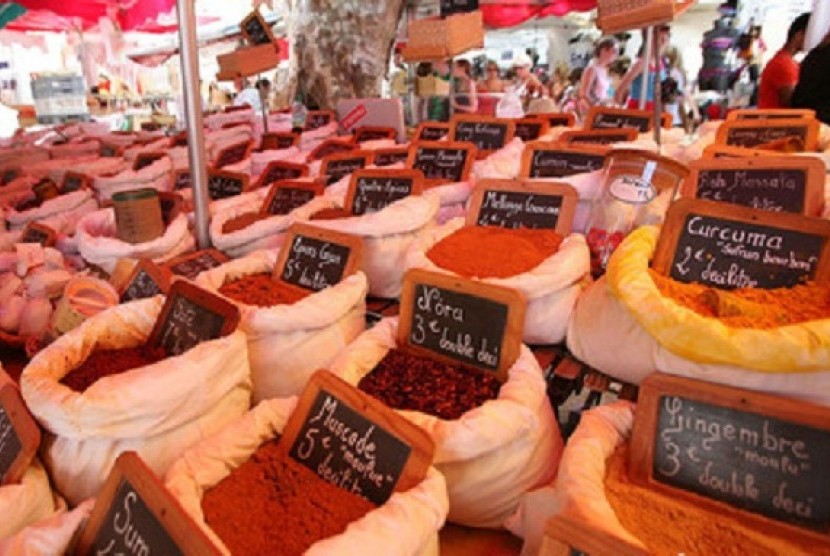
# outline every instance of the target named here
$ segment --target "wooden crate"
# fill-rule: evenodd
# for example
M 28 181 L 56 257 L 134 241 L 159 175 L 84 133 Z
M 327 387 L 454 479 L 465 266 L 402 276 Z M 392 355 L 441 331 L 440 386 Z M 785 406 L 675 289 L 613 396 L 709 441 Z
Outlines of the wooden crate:
M 408 42 L 402 53 L 405 60 L 435 60 L 449 58 L 471 49 L 484 47 L 484 31 L 482 13 L 478 11 L 453 15 L 444 19 L 434 18 L 411 21 L 408 28 Z
M 637 29 L 671 21 L 678 15 L 687 9 L 692 5 L 693 0 L 598 0 L 598 12 L 596 24 L 605 34 L 610 34 L 628 30 Z

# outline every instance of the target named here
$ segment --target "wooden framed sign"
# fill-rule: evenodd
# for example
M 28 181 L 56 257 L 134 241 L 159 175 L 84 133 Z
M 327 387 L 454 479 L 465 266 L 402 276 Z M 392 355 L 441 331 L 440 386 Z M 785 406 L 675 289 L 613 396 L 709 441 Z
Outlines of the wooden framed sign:
M 266 133 L 262 135 L 260 147 L 260 151 L 273 150 L 281 150 L 300 146 L 301 136 L 299 133 L 291 132 L 274 132 L 272 133 Z
M 89 175 L 72 171 L 67 171 L 64 175 L 60 190 L 61 194 L 65 194 L 81 190 L 87 190 L 92 189 L 92 179 Z
M 316 129 L 324 126 L 336 121 L 336 114 L 330 110 L 318 110 L 314 111 L 308 111 L 306 116 L 305 129 L 307 131 Z
M 420 269 L 411 269 L 404 275 L 400 306 L 400 316 L 398 330 L 398 346 L 415 354 L 424 355 L 456 365 L 460 363 L 493 373 L 502 382 L 506 379 L 508 371 L 518 356 L 522 339 L 526 302 L 521 293 L 516 290 Z
M 235 330 L 240 320 L 240 314 L 237 306 L 220 296 L 201 288 L 186 280 L 175 280 L 171 285 L 164 304 L 147 341 L 148 346 L 163 348 L 169 357 L 180 355 L 203 342 L 213 340 L 226 336 Z
M 584 130 L 591 130 L 631 128 L 637 129 L 639 133 L 643 133 L 653 130 L 654 116 L 652 111 L 645 110 L 623 109 L 595 106 L 589 110 L 585 120 Z M 666 118 L 668 115 L 668 127 L 671 127 L 671 117 L 667 114 L 663 114 L 661 120 L 661 126 L 666 127 Z
M 575 124 L 575 115 L 571 113 L 549 112 L 541 113 L 528 114 L 526 118 L 542 119 L 548 122 L 549 128 L 562 127 L 573 127 Z
M 171 273 L 168 269 L 159 266 L 149 259 L 140 259 L 119 291 L 119 298 L 121 303 L 152 297 L 161 294 L 166 294 L 169 289 L 171 278 Z
M 158 192 L 158 196 L 162 218 L 162 219 L 166 226 L 168 225 L 181 213 L 184 202 L 183 198 L 180 194 L 171 192 Z
M 441 17 L 446 17 L 450 15 L 475 11 L 479 9 L 479 0 L 440 0 L 440 13 Z
M 357 150 L 357 146 L 349 139 L 327 139 L 314 148 L 309 155 L 308 160 L 318 160 L 333 154 Z
M 478 181 L 472 195 L 466 219 L 467 225 L 494 226 L 512 229 L 522 228 L 537 229 L 552 229 L 563 236 L 570 235 L 579 195 L 572 186 L 562 183 L 542 183 L 524 182 L 517 180 L 486 180 Z
M 174 171 L 173 178 L 173 187 L 176 191 L 188 188 L 192 186 L 192 179 L 190 171 L 187 169 L 180 169 Z
M 316 292 L 336 284 L 359 269 L 362 259 L 363 246 L 360 237 L 315 227 L 311 225 L 298 223 L 293 225 L 286 231 L 286 238 L 280 251 L 274 269 L 274 277 L 290 285 Z
M 193 280 L 202 272 L 221 265 L 229 261 L 228 257 L 220 251 L 210 248 L 188 253 L 175 258 L 167 262 L 165 266 L 171 273 Z
M 545 534 L 537 556 L 564 556 L 613 554 L 615 556 L 652 556 L 649 552 L 636 545 L 628 539 L 608 533 L 605 529 L 566 509 L 550 518 L 545 524 Z
M 309 169 L 308 165 L 278 160 L 270 162 L 262 173 L 257 183 L 257 188 L 267 186 L 277 181 L 288 180 L 304 177 L 309 174 Z
M 519 138 L 525 143 L 537 140 L 541 136 L 548 132 L 550 127 L 548 122 L 541 118 L 526 117 L 526 118 L 517 119 L 515 122 L 515 130 L 514 135 Z
M 434 443 L 425 430 L 415 425 L 384 404 L 347 383 L 326 370 L 320 370 L 312 375 L 285 427 L 279 445 L 289 456 L 315 473 L 322 479 L 360 496 L 378 506 L 383 505 L 394 492 L 405 491 L 421 483 L 432 463 L 434 452 Z
M 273 34 L 271 27 L 257 9 L 241 20 L 240 27 L 241 33 L 245 38 L 249 44 L 253 46 L 272 43 L 276 44 L 276 39 Z
M 427 186 L 466 181 L 469 177 L 476 154 L 477 149 L 473 144 L 464 142 L 452 142 L 436 141 L 434 142 L 415 142 L 411 144 L 406 166 L 413 169 L 419 170 L 424 174 Z
M 354 130 L 353 137 L 354 142 L 358 144 L 367 141 L 386 139 L 396 140 L 397 136 L 397 130 L 391 127 L 373 126 L 360 126 Z
M 396 201 L 412 195 L 421 195 L 424 177 L 420 171 L 411 169 L 364 169 L 355 171 L 352 175 L 345 199 L 345 209 L 350 211 L 354 215 L 360 215 L 379 211 Z
M 438 141 L 450 135 L 450 124 L 436 121 L 427 121 L 425 122 L 421 122 L 417 127 L 412 140 L 415 141 Z
M 830 483 L 827 479 L 825 462 L 830 461 L 830 409 L 803 401 L 690 379 L 654 373 L 641 383 L 630 451 L 629 471 L 632 481 L 708 508 L 717 509 L 720 503 L 740 508 L 741 520 L 753 521 L 756 529 L 774 528 L 791 535 L 809 535 L 823 543 L 830 543 Z
M 35 222 L 29 222 L 24 228 L 17 243 L 37 243 L 45 247 L 51 247 L 55 245 L 57 237 L 57 232 L 49 226 Z
M 450 141 L 461 142 L 469 142 L 477 146 L 477 158 L 483 158 L 503 147 L 512 140 L 515 130 L 515 122 L 511 120 L 485 116 L 456 114 L 453 118 L 451 124 Z
M 716 142 L 723 145 L 749 148 L 791 138 L 795 139 L 801 144 L 804 151 L 816 151 L 818 146 L 818 136 L 820 123 L 816 120 L 802 119 L 767 119 L 763 120 L 739 120 L 727 121 L 721 124 L 717 131 Z
M 599 170 L 603 167 L 607 155 L 610 151 L 609 147 L 583 145 L 571 146 L 562 143 L 540 142 L 530 142 L 523 151 L 520 178 L 557 178 Z
M 638 132 L 635 128 L 621 128 L 619 129 L 589 130 L 573 130 L 564 132 L 559 136 L 559 141 L 568 144 L 587 144 L 610 145 L 615 143 L 636 141 Z
M 41 433 L 36 423 L 28 411 L 17 388 L 11 383 L 6 383 L 0 389 L 0 486 L 11 485 L 19 482 L 31 463 L 40 445 Z
M 405 165 L 408 155 L 408 148 L 404 146 L 373 150 L 372 164 L 379 167 L 389 166 L 400 163 L 404 163 Z
M 778 212 L 788 212 L 813 216 L 820 216 L 824 200 L 825 165 L 820 159 L 809 157 L 770 157 L 766 158 L 730 158 L 697 160 L 689 164 L 691 172 L 681 187 L 681 194 L 686 197 L 714 200 L 755 208 Z
M 211 200 L 217 200 L 235 196 L 241 194 L 249 189 L 249 175 L 242 173 L 213 169 L 208 171 L 208 192 Z
M 260 213 L 267 215 L 286 215 L 298 208 L 305 205 L 318 196 L 323 195 L 324 191 L 324 184 L 317 182 L 306 182 L 290 180 L 284 180 L 272 184 L 271 188 L 261 208 Z
M 730 111 L 727 116 L 727 121 L 741 120 L 786 119 L 815 119 L 815 111 L 810 109 L 740 109 Z
M 770 156 L 770 152 L 762 150 L 728 146 L 715 144 L 711 144 L 704 149 L 702 159 L 725 158 L 735 158 L 758 157 L 763 157 Z
M 355 171 L 366 167 L 371 159 L 372 155 L 370 151 L 353 150 L 348 152 L 329 155 L 323 158 L 320 168 L 320 174 L 327 176 L 325 185 L 331 185 Z
M 151 165 L 156 161 L 169 155 L 163 152 L 142 152 L 137 155 L 133 162 L 132 170 L 136 172 L 140 171 L 142 169 Z
M 210 556 L 222 554 L 219 550 L 185 511 L 160 480 L 135 452 L 123 452 L 118 458 L 95 502 L 91 515 L 82 533 L 75 554 L 163 554 L 167 556 Z
M 825 282 L 830 276 L 830 221 L 787 213 L 777 213 L 711 201 L 687 199 L 679 199 L 669 208 L 657 245 L 652 265 L 656 271 L 680 282 L 696 282 L 722 289 L 753 287 L 769 289 L 792 286 L 807 281 Z
M 226 166 L 240 162 L 249 156 L 252 146 L 252 142 L 248 140 L 231 145 L 221 150 L 217 157 L 217 158 L 213 168 L 220 169 Z

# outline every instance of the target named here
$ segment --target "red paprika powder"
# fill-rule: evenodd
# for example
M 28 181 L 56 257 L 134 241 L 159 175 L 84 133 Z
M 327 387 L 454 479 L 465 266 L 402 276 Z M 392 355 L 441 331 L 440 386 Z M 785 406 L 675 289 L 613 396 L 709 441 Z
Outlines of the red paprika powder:
M 307 296 L 310 292 L 285 284 L 274 279 L 267 273 L 259 273 L 246 276 L 234 281 L 228 282 L 219 288 L 220 293 L 234 300 L 244 304 L 265 307 L 283 304 L 292 304 Z
M 71 371 L 61 379 L 60 383 L 77 392 L 83 392 L 99 379 L 108 376 L 116 375 L 137 368 L 155 363 L 167 357 L 164 349 L 159 347 L 139 346 L 140 347 L 95 351 L 79 366 Z

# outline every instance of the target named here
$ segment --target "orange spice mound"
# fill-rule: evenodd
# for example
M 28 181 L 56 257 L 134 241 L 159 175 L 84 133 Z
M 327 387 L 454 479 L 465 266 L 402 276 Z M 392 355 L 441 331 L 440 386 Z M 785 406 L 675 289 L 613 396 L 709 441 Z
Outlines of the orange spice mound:
M 437 266 L 467 278 L 504 278 L 530 271 L 558 251 L 563 239 L 561 235 L 552 230 L 518 229 L 512 230 L 499 227 L 466 226 L 449 235 L 434 245 L 425 255 Z
M 282 283 L 274 279 L 267 273 L 260 273 L 246 276 L 224 284 L 219 289 L 220 293 L 240 303 L 262 307 L 284 304 L 292 304 L 304 298 L 311 293 Z
M 739 512 L 726 507 L 721 511 L 713 511 L 699 507 L 687 500 L 674 496 L 669 496 L 631 483 L 628 478 L 627 462 L 629 445 L 623 445 L 606 461 L 605 494 L 612 508 L 623 527 L 647 547 L 650 553 L 661 556 L 675 556 L 682 553 L 688 556 L 708 555 L 731 556 L 741 556 L 750 554 L 754 556 L 794 555 L 830 555 L 830 543 L 818 545 L 810 541 L 801 542 L 756 529 L 744 523 Z
M 321 479 L 313 472 L 286 455 L 275 439 L 261 445 L 248 460 L 205 493 L 201 503 L 206 523 L 234 555 L 300 556 L 316 542 L 342 533 L 351 522 L 358 520 L 375 507 L 370 502 Z
M 771 289 L 745 288 L 726 291 L 714 289 L 708 286 L 696 283 L 681 283 L 649 270 L 656 286 L 662 295 L 667 297 L 703 316 L 718 318 L 726 325 L 737 328 L 767 329 L 810 321 L 830 318 L 830 286 L 821 286 L 811 283 L 785 288 Z
M 244 213 L 228 220 L 223 224 L 222 233 L 230 233 L 244 229 L 257 222 L 267 217 L 267 215 L 264 215 L 257 212 L 251 212 L 247 213 Z

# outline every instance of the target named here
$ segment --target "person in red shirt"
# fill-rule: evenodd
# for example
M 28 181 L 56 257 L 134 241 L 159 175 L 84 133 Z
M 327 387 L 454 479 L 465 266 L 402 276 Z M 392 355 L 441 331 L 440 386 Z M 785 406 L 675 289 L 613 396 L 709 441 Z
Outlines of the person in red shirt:
M 761 75 L 758 99 L 758 109 L 770 109 L 789 108 L 791 104 L 791 98 L 799 77 L 799 64 L 795 61 L 794 56 L 804 49 L 806 31 L 809 22 L 810 14 L 804 13 L 795 19 L 789 29 L 786 43 L 767 64 Z

